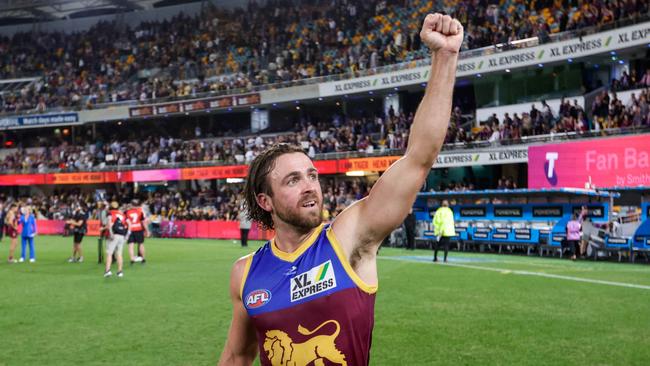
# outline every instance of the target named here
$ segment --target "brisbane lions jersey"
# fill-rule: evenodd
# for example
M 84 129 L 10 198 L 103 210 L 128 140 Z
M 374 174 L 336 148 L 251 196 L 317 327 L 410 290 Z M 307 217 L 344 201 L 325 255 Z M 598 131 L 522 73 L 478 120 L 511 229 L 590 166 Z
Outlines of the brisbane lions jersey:
M 240 291 L 244 305 L 256 330 L 259 346 L 261 365 L 368 365 L 374 319 L 374 306 L 377 287 L 365 284 L 352 269 L 329 225 L 322 225 L 292 254 L 281 252 L 272 241 L 268 242 L 256 252 L 247 257 Z

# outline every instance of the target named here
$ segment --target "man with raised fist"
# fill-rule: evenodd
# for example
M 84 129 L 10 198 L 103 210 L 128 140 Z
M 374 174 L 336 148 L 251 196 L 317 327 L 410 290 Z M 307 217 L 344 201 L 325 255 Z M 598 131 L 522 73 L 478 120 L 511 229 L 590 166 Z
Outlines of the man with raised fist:
M 330 224 L 323 224 L 322 213 L 323 198 L 316 168 L 301 148 L 284 144 L 271 146 L 254 159 L 250 167 L 244 191 L 248 216 L 263 227 L 275 230 L 275 237 L 254 253 L 238 260 L 231 271 L 230 294 L 233 306 L 232 321 L 219 365 L 251 365 L 259 351 L 260 365 L 306 365 L 311 364 L 368 365 L 374 320 L 374 305 L 378 282 L 377 267 L 377 252 L 382 241 L 395 228 L 401 224 L 408 213 L 444 142 L 451 114 L 452 97 L 459 51 L 463 38 L 463 28 L 459 22 L 446 15 L 430 14 L 425 17 L 420 36 L 431 51 L 431 72 L 424 96 L 415 116 L 405 155 L 391 166 L 374 185 L 369 195 L 348 207 Z

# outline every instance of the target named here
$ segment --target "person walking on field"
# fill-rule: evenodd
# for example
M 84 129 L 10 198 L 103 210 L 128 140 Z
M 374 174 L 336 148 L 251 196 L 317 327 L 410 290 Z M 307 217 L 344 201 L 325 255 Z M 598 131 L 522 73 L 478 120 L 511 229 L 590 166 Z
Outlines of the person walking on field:
M 109 222 L 108 229 L 109 233 L 106 245 L 106 259 L 104 277 L 106 278 L 112 276 L 111 266 L 113 255 L 115 255 L 117 263 L 117 275 L 119 278 L 123 277 L 123 258 L 122 254 L 124 244 L 130 231 L 130 224 L 123 212 L 119 210 L 119 206 L 117 202 L 111 202 L 111 209 L 109 212 Z
M 438 239 L 434 246 L 434 256 L 433 261 L 437 263 L 437 254 L 440 246 L 442 246 L 444 250 L 444 262 L 447 262 L 447 259 L 451 238 L 452 237 L 456 236 L 453 211 L 449 207 L 449 203 L 447 200 L 443 200 L 440 208 L 436 212 L 433 219 L 434 234 Z

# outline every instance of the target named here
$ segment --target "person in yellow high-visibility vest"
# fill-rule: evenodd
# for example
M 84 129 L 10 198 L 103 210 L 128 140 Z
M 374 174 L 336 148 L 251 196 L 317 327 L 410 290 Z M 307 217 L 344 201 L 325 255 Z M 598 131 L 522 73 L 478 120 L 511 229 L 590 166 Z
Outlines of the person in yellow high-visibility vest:
M 447 262 L 447 259 L 450 242 L 450 238 L 455 236 L 454 213 L 449 207 L 449 203 L 447 200 L 443 200 L 440 208 L 436 212 L 433 219 L 434 234 L 438 239 L 434 246 L 434 256 L 433 261 L 436 263 L 439 246 L 442 245 L 444 249 L 444 262 Z

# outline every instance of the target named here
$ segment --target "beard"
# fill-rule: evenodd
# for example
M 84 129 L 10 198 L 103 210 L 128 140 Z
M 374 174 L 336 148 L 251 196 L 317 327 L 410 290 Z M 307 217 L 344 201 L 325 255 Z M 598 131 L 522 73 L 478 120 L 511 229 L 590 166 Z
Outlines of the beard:
M 308 231 L 320 225 L 323 221 L 322 203 L 317 201 L 316 207 L 318 208 L 317 213 L 314 209 L 307 212 L 302 212 L 301 208 L 297 208 L 277 207 L 276 211 L 276 215 L 283 221 L 303 231 Z

